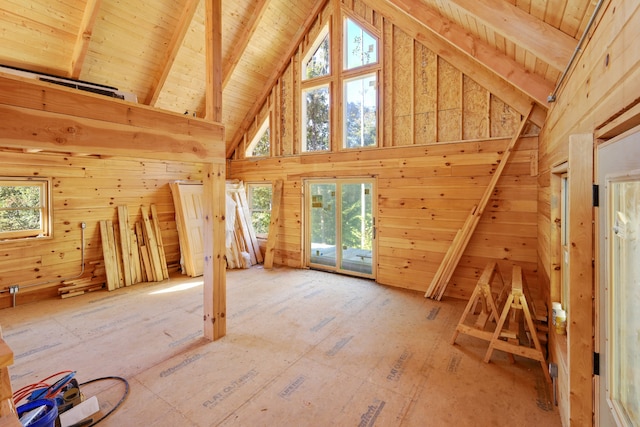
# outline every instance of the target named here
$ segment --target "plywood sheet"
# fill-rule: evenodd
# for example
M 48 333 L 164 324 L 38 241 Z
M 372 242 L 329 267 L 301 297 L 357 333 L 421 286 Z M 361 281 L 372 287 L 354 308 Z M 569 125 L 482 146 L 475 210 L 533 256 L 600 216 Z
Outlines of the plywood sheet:
M 456 69 L 445 60 L 438 57 L 438 141 L 456 141 L 462 139 L 462 73 Z
M 497 97 L 492 95 L 490 101 L 491 137 L 505 137 L 513 134 L 517 126 L 521 115 Z
M 393 126 L 393 146 L 413 144 L 412 124 L 413 106 L 413 89 L 411 84 L 407 85 L 407 82 L 413 82 L 413 39 L 397 27 L 393 26 L 393 97 L 392 114 L 394 119 Z
M 463 76 L 463 128 L 462 139 L 467 140 L 489 138 L 489 92 L 467 76 Z

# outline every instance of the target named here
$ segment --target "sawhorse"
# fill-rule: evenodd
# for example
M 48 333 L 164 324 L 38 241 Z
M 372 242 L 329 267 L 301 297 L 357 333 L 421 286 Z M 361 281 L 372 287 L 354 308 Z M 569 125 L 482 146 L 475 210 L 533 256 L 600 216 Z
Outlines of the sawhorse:
M 476 337 L 490 342 L 494 332 L 484 330 L 488 321 L 497 321 L 500 312 L 499 308 L 506 289 L 504 281 L 500 272 L 496 261 L 491 261 L 486 266 L 476 285 L 469 301 L 462 315 L 451 340 L 451 344 L 454 345 L 459 333 L 461 333 Z M 501 285 L 498 295 L 497 302 L 494 298 L 491 285 L 496 276 L 499 280 Z M 467 317 L 471 312 L 476 310 L 480 304 L 480 311 L 473 325 L 466 324 Z
M 513 355 L 517 355 L 539 361 L 546 379 L 550 384 L 551 380 L 542 348 L 537 335 L 537 330 L 534 323 L 525 294 L 528 294 L 520 266 L 514 266 L 512 276 L 512 289 L 506 301 L 496 328 L 491 338 L 488 350 L 483 361 L 489 363 L 494 349 L 506 351 L 512 359 Z M 519 344 L 519 315 L 523 315 L 530 332 L 530 340 L 534 343 L 534 348 Z M 503 331 L 508 316 L 510 317 L 509 330 Z M 501 340 L 506 335 L 509 337 L 507 341 Z

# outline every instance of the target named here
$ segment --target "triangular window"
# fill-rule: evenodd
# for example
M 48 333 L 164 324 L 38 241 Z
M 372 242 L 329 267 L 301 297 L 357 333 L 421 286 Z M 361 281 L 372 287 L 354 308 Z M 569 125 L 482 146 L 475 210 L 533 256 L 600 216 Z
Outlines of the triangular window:
M 245 154 L 246 157 L 268 157 L 270 154 L 270 135 L 269 118 L 268 115 L 264 122 L 256 133 L 253 139 L 247 148 Z
M 316 39 L 308 53 L 303 60 L 304 66 L 302 80 L 306 80 L 318 77 L 326 76 L 330 74 L 330 48 L 328 26 L 325 26 Z
M 372 35 L 353 20 L 347 18 L 345 21 L 345 34 L 344 69 L 349 70 L 370 64 L 374 64 L 378 62 L 378 41 L 376 37 Z

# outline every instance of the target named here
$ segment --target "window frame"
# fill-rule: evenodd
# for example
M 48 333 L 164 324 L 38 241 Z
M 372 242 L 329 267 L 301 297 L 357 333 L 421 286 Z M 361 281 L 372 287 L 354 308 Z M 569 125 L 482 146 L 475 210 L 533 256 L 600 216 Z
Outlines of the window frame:
M 369 26 L 356 17 L 355 17 L 348 13 L 343 13 L 342 20 L 342 46 L 341 71 L 343 75 L 345 75 L 353 72 L 358 73 L 363 69 L 378 68 L 381 66 L 380 51 L 380 36 L 376 28 L 373 32 Z M 348 68 L 348 51 L 347 47 L 348 41 L 346 36 L 348 32 L 348 21 L 350 21 L 357 25 L 364 32 L 376 39 L 376 60 L 377 61 Z
M 343 100 L 342 107 L 343 111 L 342 130 L 342 149 L 347 150 L 373 148 L 378 147 L 379 111 L 379 95 L 378 91 L 379 85 L 378 79 L 379 77 L 377 71 L 370 71 L 370 72 L 346 78 L 343 78 Z M 375 81 L 375 138 L 375 143 L 371 145 L 367 145 L 350 147 L 347 146 L 348 141 L 347 134 L 348 120 L 346 120 L 348 113 L 348 99 L 347 85 L 351 82 L 366 79 L 370 77 L 373 77 Z
M 550 212 L 552 220 L 551 225 L 550 241 L 552 262 L 555 267 L 550 278 L 550 282 L 551 301 L 561 303 L 562 309 L 569 313 L 568 301 L 569 297 L 569 267 L 568 246 L 570 210 L 569 201 L 570 181 L 569 183 L 568 162 L 564 161 L 552 168 L 551 173 L 551 207 Z
M 380 30 L 344 8 L 340 8 L 337 13 L 332 14 L 301 57 L 298 74 L 301 79 L 297 90 L 299 103 L 298 109 L 299 113 L 298 123 L 299 133 L 298 143 L 295 149 L 298 154 L 307 155 L 354 150 L 373 149 L 380 147 L 382 139 L 381 122 L 383 104 L 382 99 L 382 74 L 383 70 L 382 45 L 382 35 Z M 375 143 L 367 146 L 346 147 L 347 110 L 345 102 L 346 96 L 346 84 L 355 79 L 364 78 L 369 75 L 375 75 Z M 329 104 L 328 119 L 328 146 L 321 150 L 309 150 L 307 136 L 307 108 L 306 93 L 323 86 L 328 87 Z M 349 20 L 361 28 L 362 32 L 375 39 L 376 61 L 346 70 L 347 30 Z M 326 37 L 329 37 L 329 71 L 327 75 L 306 78 L 306 64 Z
M 257 158 L 270 157 L 271 155 L 272 145 L 270 127 L 271 129 L 270 117 L 269 113 L 265 118 L 263 122 L 260 126 L 250 142 L 247 146 L 245 150 L 245 158 Z M 267 154 L 263 155 L 254 155 L 253 152 L 256 146 L 262 138 L 267 130 L 269 130 L 269 149 Z
M 333 42 L 331 32 L 331 25 L 328 21 L 319 32 L 314 41 L 309 47 L 302 59 L 300 65 L 301 84 L 304 84 L 319 79 L 324 79 L 333 75 L 334 64 L 332 62 L 332 46 Z M 328 38 L 328 70 L 326 74 L 319 76 L 311 77 L 307 77 L 307 64 L 318 50 L 325 38 Z
M 30 239 L 44 239 L 53 237 L 53 232 L 51 178 L 29 177 L 12 177 L 0 176 L 0 186 L 19 186 L 40 187 L 40 206 L 36 207 L 40 210 L 40 229 L 35 229 L 12 231 L 0 231 L 0 242 L 13 242 Z
M 381 108 L 383 104 L 381 100 L 382 95 L 381 91 L 382 69 L 383 57 L 382 59 L 381 35 L 378 29 L 365 22 L 359 17 L 343 9 L 341 16 L 341 42 L 340 75 L 339 77 L 342 103 L 339 114 L 341 126 L 338 144 L 340 151 L 345 151 L 369 149 L 374 149 L 380 147 L 381 136 L 380 127 Z M 376 138 L 375 144 L 366 146 L 348 147 L 346 135 L 347 121 L 346 84 L 354 80 L 364 78 L 369 75 L 375 75 L 376 87 L 375 85 L 376 113 L 375 123 L 376 131 Z M 374 62 L 347 69 L 347 29 L 349 20 L 351 21 L 376 40 L 376 61 Z
M 262 239 L 268 239 L 268 229 L 266 233 L 259 233 L 253 225 L 253 214 L 255 211 L 260 212 L 267 212 L 267 209 L 255 209 L 253 202 L 253 189 L 263 187 L 269 187 L 271 192 L 271 198 L 269 204 L 269 208 L 268 212 L 270 217 L 273 206 L 273 183 L 269 181 L 263 181 L 259 182 L 245 182 L 245 187 L 247 202 L 247 207 L 248 207 L 251 219 L 251 224 L 254 229 L 257 238 Z
M 300 149 L 302 153 L 326 153 L 332 151 L 333 120 L 332 119 L 333 112 L 332 105 L 332 88 L 333 86 L 330 81 L 324 82 L 316 82 L 317 84 L 300 88 L 300 116 L 301 124 Z M 322 150 L 309 150 L 307 142 L 307 110 L 306 93 L 321 88 L 327 88 L 328 96 L 328 141 L 327 148 Z

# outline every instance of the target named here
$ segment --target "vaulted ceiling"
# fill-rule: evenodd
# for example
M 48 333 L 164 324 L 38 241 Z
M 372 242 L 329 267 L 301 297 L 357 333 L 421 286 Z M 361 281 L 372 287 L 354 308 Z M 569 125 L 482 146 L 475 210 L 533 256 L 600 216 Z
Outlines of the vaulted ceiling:
M 206 62 L 205 57 L 205 0 L 3 0 L 0 4 L 0 65 L 4 65 L 111 86 L 136 95 L 138 102 L 174 112 L 202 116 L 204 112 Z M 597 0 L 342 0 L 343 3 L 361 2 L 404 29 L 466 74 L 472 76 L 481 84 L 498 79 L 526 102 L 534 101 L 547 108 L 547 99 L 568 63 L 596 6 Z M 236 143 L 243 125 L 263 101 L 304 34 L 328 0 L 222 0 L 223 116 L 228 148 Z

